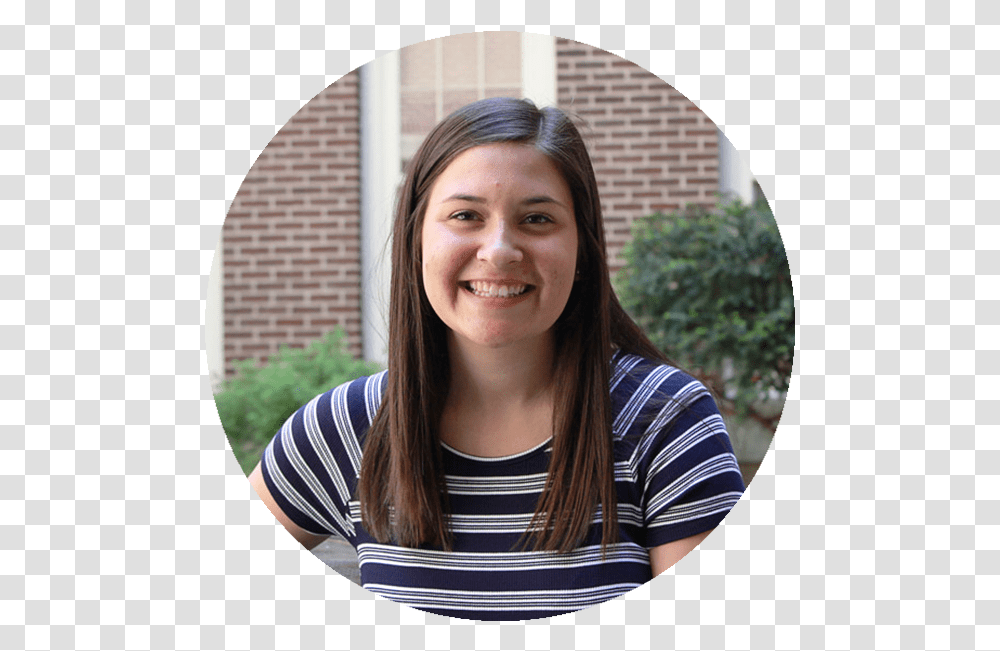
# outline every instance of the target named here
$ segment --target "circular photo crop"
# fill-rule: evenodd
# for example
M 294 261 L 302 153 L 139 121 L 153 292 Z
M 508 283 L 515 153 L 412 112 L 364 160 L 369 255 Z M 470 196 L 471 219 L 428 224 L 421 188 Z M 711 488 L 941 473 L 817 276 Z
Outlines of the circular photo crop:
M 232 450 L 261 500 L 295 539 L 342 575 L 378 595 L 421 611 L 474 620 L 529 620 L 585 609 L 625 594 L 671 567 L 710 535 L 740 500 L 771 445 L 788 389 L 795 347 L 793 292 L 786 253 L 768 201 L 734 147 L 700 108 L 650 72 L 616 55 L 571 40 L 516 32 L 479 32 L 441 38 L 400 49 L 346 75 L 303 106 L 261 152 L 230 205 L 217 256 L 215 307 L 208 310 L 209 356 L 218 411 Z

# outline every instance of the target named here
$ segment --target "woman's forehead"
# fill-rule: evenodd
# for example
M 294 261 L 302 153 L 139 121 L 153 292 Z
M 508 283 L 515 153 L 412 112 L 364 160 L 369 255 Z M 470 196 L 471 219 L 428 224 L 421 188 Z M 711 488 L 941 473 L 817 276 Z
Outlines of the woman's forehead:
M 534 192 L 557 195 L 571 203 L 570 188 L 561 170 L 551 158 L 533 145 L 521 143 L 496 143 L 470 147 L 455 156 L 436 178 L 430 189 L 435 201 L 457 194 L 486 190 L 494 186 L 509 186 L 518 188 L 530 194 Z

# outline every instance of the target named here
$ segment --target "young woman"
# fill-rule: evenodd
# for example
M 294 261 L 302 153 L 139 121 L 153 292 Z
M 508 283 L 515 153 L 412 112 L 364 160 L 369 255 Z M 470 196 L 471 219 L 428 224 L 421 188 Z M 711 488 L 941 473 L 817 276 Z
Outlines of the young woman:
M 557 108 L 538 109 L 528 101 L 498 98 L 472 103 L 448 117 L 431 132 L 410 164 L 399 196 L 393 238 L 388 371 L 334 388 L 303 407 L 282 427 L 249 479 L 278 520 L 308 549 L 336 531 L 358 548 L 362 585 L 381 596 L 424 610 L 467 619 L 517 620 L 551 616 L 607 601 L 651 579 L 697 546 L 736 504 L 745 488 L 722 420 L 706 388 L 670 364 L 623 311 L 611 289 L 596 178 L 584 143 L 573 123 Z

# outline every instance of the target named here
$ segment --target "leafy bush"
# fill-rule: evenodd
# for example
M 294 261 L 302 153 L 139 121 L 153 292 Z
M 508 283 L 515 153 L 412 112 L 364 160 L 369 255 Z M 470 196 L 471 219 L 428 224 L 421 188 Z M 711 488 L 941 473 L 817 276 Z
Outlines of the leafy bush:
M 244 472 L 248 474 L 257 465 L 264 448 L 288 417 L 314 397 L 347 381 L 380 371 L 376 364 L 355 359 L 347 351 L 343 341 L 344 332 L 339 327 L 303 350 L 284 347 L 262 367 L 258 367 L 253 359 L 240 360 L 234 363 L 236 375 L 224 383 L 215 398 L 222 425 L 230 441 L 234 453 Z
M 750 206 L 738 202 L 721 205 L 715 210 L 692 207 L 671 215 L 655 214 L 636 223 L 632 240 L 623 253 L 628 264 L 616 278 L 616 289 L 625 308 L 661 350 L 713 386 L 717 394 L 733 401 L 728 407 L 745 416 L 753 404 L 772 391 L 787 391 L 794 347 L 794 311 L 792 287 L 786 254 L 775 222 L 766 201 Z

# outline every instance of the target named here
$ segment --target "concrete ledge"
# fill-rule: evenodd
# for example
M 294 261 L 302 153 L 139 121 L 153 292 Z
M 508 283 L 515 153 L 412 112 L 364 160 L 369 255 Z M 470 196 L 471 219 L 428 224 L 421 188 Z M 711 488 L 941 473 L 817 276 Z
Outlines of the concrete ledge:
M 360 586 L 360 573 L 357 554 L 351 544 L 341 537 L 337 536 L 332 536 L 312 550 L 315 555 L 331 568 L 349 580 Z

